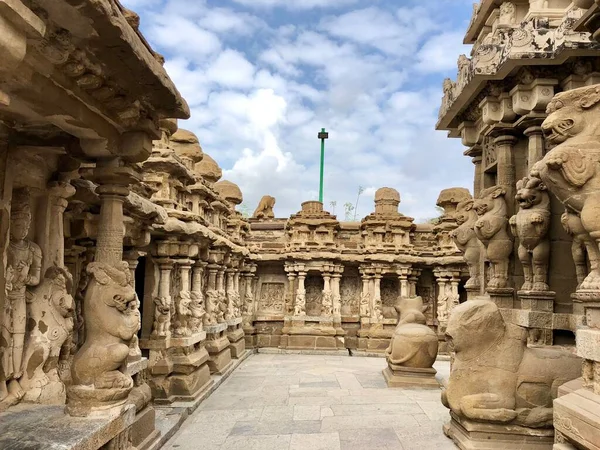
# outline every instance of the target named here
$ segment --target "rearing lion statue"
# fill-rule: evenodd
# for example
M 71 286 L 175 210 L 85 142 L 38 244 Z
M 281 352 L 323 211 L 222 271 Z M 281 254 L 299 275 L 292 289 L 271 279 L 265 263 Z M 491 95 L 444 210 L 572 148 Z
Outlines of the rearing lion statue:
M 469 269 L 470 279 L 466 282 L 465 287 L 470 288 L 477 288 L 481 285 L 480 269 L 481 245 L 475 233 L 474 228 L 478 218 L 474 206 L 474 199 L 468 198 L 458 203 L 455 217 L 458 227 L 449 234 L 454 242 L 463 255 Z
M 600 160 L 600 84 L 567 91 L 556 95 L 547 108 L 548 116 L 542 125 L 547 144 L 554 147 L 533 168 L 532 175 L 540 177 L 549 189 L 564 204 L 567 209 L 580 217 L 583 228 L 597 248 L 600 240 L 600 178 L 598 171 Z M 600 269 L 596 265 L 581 284 L 580 290 L 600 290 Z
M 490 280 L 488 284 L 488 288 L 505 288 L 508 284 L 509 256 L 512 252 L 513 246 L 513 238 L 510 234 L 508 228 L 507 206 L 505 198 L 506 190 L 500 186 L 494 186 L 482 191 L 479 198 L 474 201 L 474 207 L 479 219 L 475 222 L 474 230 L 477 237 L 485 247 L 487 259 L 490 263 Z

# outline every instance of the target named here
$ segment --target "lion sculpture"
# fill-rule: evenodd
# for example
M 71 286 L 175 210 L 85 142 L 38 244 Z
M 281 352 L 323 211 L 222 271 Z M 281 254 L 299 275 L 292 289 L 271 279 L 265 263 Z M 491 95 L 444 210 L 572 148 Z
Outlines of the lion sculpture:
M 557 94 L 547 107 L 548 115 L 542 125 L 547 145 L 553 147 L 542 160 L 536 163 L 532 171 L 532 175 L 541 178 L 549 189 L 565 206 L 569 211 L 579 216 L 584 231 L 590 237 L 581 239 L 585 242 L 593 241 L 597 251 L 600 234 L 600 177 L 598 173 L 600 158 L 600 85 L 595 85 L 571 90 Z M 580 291 L 600 291 L 600 268 L 596 265 L 581 284 Z
M 25 393 L 23 401 L 50 404 L 63 404 L 65 399 L 65 387 L 59 377 L 57 365 L 61 351 L 73 331 L 74 323 L 74 302 L 72 297 L 69 293 L 72 287 L 72 278 L 69 272 L 63 268 L 54 266 L 47 269 L 43 280 L 33 291 L 31 297 L 28 301 L 28 337 L 26 342 L 23 362 L 24 372 L 19 382 Z
M 465 288 L 479 288 L 481 283 L 480 270 L 481 245 L 475 233 L 474 228 L 478 218 L 474 206 L 474 201 L 471 197 L 458 203 L 455 217 L 458 227 L 449 234 L 459 250 L 463 255 L 469 270 L 470 279 L 465 283 Z
M 258 219 L 274 219 L 275 217 L 273 210 L 274 206 L 275 206 L 276 200 L 273 196 L 266 195 L 262 197 L 252 217 Z
M 550 253 L 550 243 L 547 237 L 550 225 L 550 199 L 545 185 L 539 178 L 531 177 L 526 177 L 516 183 L 517 190 L 516 199 L 520 208 L 517 214 L 511 217 L 510 221 L 511 229 L 519 241 L 518 256 L 523 268 L 524 282 L 521 289 L 525 291 L 546 291 L 550 289 L 547 283 L 548 262 Z
M 567 351 L 558 349 L 527 347 L 527 329 L 505 322 L 496 304 L 488 300 L 472 300 L 457 306 L 451 315 L 446 332 L 446 339 L 455 356 L 447 387 L 442 393 L 442 403 L 460 418 L 481 422 L 490 422 L 519 425 L 534 428 L 551 428 L 553 418 L 552 401 L 556 397 L 559 386 L 580 376 L 581 370 L 580 359 Z
M 507 206 L 505 198 L 506 190 L 500 186 L 494 186 L 482 191 L 479 198 L 474 201 L 474 208 L 478 216 L 474 226 L 475 234 L 486 250 L 486 257 L 490 264 L 490 279 L 488 283 L 488 288 L 506 288 L 508 284 L 509 258 L 513 248 L 513 239 L 508 229 L 509 221 L 507 215 Z
M 86 269 L 90 279 L 86 290 L 84 304 L 84 314 L 86 326 L 86 341 L 74 357 L 72 368 L 72 377 L 74 385 L 67 389 L 69 411 L 72 415 L 85 416 L 91 412 L 93 406 L 100 404 L 107 407 L 119 405 L 125 402 L 133 386 L 132 378 L 120 370 L 129 355 L 130 344 L 139 327 L 139 315 L 137 294 L 131 284 L 131 275 L 127 262 L 122 262 L 116 266 L 100 262 L 89 263 Z

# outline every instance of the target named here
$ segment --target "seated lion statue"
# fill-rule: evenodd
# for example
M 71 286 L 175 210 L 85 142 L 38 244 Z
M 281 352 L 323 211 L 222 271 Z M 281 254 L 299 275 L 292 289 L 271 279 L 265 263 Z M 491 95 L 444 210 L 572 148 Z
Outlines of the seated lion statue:
M 459 417 L 476 421 L 512 424 L 535 428 L 552 428 L 553 413 L 552 404 L 559 386 L 580 376 L 581 370 L 581 359 L 566 351 L 557 349 L 527 347 L 527 330 L 505 322 L 496 304 L 488 300 L 466 301 L 454 309 L 449 319 L 446 336 L 450 348 L 454 350 L 455 357 L 447 387 L 442 394 L 442 403 Z
M 258 219 L 271 219 L 275 218 L 273 210 L 276 200 L 273 196 L 266 195 L 262 197 L 252 217 Z

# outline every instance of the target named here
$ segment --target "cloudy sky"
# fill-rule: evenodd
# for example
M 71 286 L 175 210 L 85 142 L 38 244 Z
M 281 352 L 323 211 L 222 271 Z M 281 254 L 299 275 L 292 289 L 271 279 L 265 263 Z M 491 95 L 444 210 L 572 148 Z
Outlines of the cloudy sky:
M 323 126 L 331 133 L 326 147 L 325 206 L 331 212 L 333 200 L 338 218 L 344 219 L 344 203 L 355 203 L 359 186 L 366 188 L 358 205 L 358 218 L 372 212 L 374 190 L 385 185 L 398 189 L 402 196 L 401 212 L 421 220 L 436 216 L 435 201 L 441 189 L 454 186 L 472 187 L 472 163 L 462 153 L 460 141 L 446 138 L 446 133 L 433 131 L 442 94 L 441 83 L 446 76 L 455 77 L 457 56 L 470 50 L 461 43 L 471 13 L 473 0 L 436 0 L 434 9 L 421 0 L 121 0 L 124 5 L 141 14 L 141 30 L 155 49 L 166 57 L 166 69 L 190 105 L 193 117 L 179 126 L 197 133 L 204 151 L 214 157 L 224 170 L 224 177 L 240 185 L 244 194 L 244 203 L 251 212 L 265 193 L 277 197 L 276 216 L 284 217 L 299 210 L 301 201 L 318 199 L 320 145 L 316 135 Z

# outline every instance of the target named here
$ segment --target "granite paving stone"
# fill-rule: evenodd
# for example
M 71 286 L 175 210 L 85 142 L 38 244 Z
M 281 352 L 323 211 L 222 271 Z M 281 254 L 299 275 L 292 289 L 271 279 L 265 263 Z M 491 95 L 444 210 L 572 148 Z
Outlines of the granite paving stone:
M 183 424 L 180 429 L 165 445 L 165 450 L 195 450 L 207 448 L 213 450 L 347 450 L 389 449 L 410 450 L 443 450 L 456 448 L 452 442 L 443 435 L 442 426 L 448 415 L 448 410 L 440 404 L 440 389 L 421 389 L 387 388 L 380 371 L 386 366 L 384 358 L 310 355 L 260 354 L 250 356 Z M 436 361 L 436 369 L 444 374 L 449 371 L 449 361 Z

